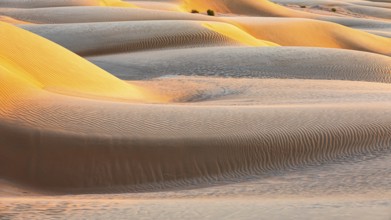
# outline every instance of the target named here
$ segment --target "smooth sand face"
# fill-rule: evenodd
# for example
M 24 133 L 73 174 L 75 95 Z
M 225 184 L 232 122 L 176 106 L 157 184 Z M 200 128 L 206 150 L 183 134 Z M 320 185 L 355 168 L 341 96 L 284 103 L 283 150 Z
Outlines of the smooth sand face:
M 127 219 L 131 218 L 162 219 L 259 219 L 261 215 L 266 219 L 389 219 L 391 207 L 391 93 L 390 22 L 387 13 L 391 7 L 390 1 L 334 1 L 314 0 L 302 2 L 283 0 L 273 3 L 269 1 L 241 0 L 196 1 L 191 0 L 127 1 L 68 0 L 54 1 L 0 0 L 0 126 L 0 218 Z M 217 16 L 205 16 L 206 9 L 215 9 Z M 200 10 L 200 14 L 188 13 L 193 9 Z M 338 12 L 326 11 L 335 6 Z

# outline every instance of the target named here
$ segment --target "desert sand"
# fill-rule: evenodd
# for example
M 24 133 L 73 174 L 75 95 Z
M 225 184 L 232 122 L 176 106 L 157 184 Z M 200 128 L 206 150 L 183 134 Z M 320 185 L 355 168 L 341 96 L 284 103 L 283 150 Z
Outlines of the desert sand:
M 198 0 L 121 1 L 117 0 L 0 0 L 0 219 L 391 219 L 391 1 L 356 0 L 315 0 L 305 1 L 283 0 Z M 214 9 L 216 16 L 206 16 L 206 9 Z

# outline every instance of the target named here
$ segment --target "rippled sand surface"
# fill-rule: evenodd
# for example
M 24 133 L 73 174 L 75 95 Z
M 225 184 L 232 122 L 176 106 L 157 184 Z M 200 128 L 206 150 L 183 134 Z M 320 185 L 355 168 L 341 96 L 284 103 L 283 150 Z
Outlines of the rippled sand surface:
M 262 0 L 166 0 L 152 1 L 88 0 L 0 0 L 0 219 L 377 219 L 391 219 L 391 12 L 391 1 L 349 0 L 272 1 Z M 217 16 L 206 16 L 206 9 L 213 9 Z M 201 13 L 189 13 L 196 9 Z

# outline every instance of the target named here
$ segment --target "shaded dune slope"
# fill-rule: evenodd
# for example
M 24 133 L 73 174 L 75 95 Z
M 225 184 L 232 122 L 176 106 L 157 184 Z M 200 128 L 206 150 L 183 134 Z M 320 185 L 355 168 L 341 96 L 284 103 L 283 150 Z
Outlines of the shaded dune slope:
M 104 6 L 127 7 L 136 7 L 136 6 L 132 4 L 125 1 L 117 0 L 53 0 L 36 0 L 32 1 L 18 0 L 1 0 L 0 3 L 0 7 L 5 8 L 46 8 L 59 7 L 82 6 Z
M 258 45 L 262 45 L 262 41 L 257 39 L 238 28 L 232 25 L 224 23 L 189 21 L 138 21 L 136 22 L 97 23 L 75 24 L 37 25 L 31 25 L 23 26 L 24 29 L 31 31 L 55 42 L 80 55 L 85 56 L 100 54 L 106 54 L 133 51 L 151 49 L 185 47 L 196 47 L 234 45 L 246 45 L 246 42 L 258 42 Z M 226 31 L 220 33 L 213 30 L 213 26 L 220 26 Z M 232 36 L 242 36 L 242 41 L 238 41 Z M 211 24 L 211 28 L 204 27 Z M 227 34 L 228 29 L 233 31 Z
M 367 105 L 333 105 L 277 107 L 226 107 L 210 108 L 206 107 L 156 106 L 130 105 L 71 99 L 64 97 L 49 96 L 38 100 L 34 103 L 45 103 L 32 106 L 23 105 L 13 112 L 13 117 L 5 121 L 3 117 L 0 128 L 4 137 L 1 150 L 1 175 L 9 179 L 39 187 L 46 187 L 58 190 L 75 190 L 88 191 L 98 187 L 111 187 L 128 186 L 130 190 L 148 188 L 150 184 L 164 188 L 166 181 L 174 181 L 171 185 L 177 186 L 190 184 L 195 178 L 202 182 L 279 170 L 314 162 L 318 163 L 356 154 L 363 154 L 387 148 L 391 145 L 390 118 L 384 116 L 389 114 L 390 106 L 381 104 Z M 17 163 L 16 167 L 8 166 Z M 21 134 L 26 138 L 20 139 Z
M 260 48 L 222 47 L 215 47 L 213 48 L 198 48 L 147 52 L 129 53 L 103 56 L 89 57 L 87 59 L 120 78 L 125 79 L 143 79 L 168 75 L 190 75 L 213 76 L 236 77 L 281 78 L 314 79 L 330 79 L 360 81 L 378 82 L 391 83 L 391 59 L 386 56 L 363 52 L 346 50 L 332 49 L 289 47 L 264 47 Z M 237 61 L 236 57 L 242 57 Z M 226 63 L 232 64 L 227 67 Z M 355 62 L 355 66 L 350 64 Z
M 37 8 L 56 7 L 77 6 L 90 6 L 97 5 L 99 4 L 99 0 L 54 0 L 56 1 L 50 0 L 36 0 L 32 1 L 20 0 L 0 0 L 0 7 L 3 8 Z
M 8 16 L 17 19 L 34 23 L 48 24 L 59 23 L 78 23 L 99 22 L 147 20 L 193 20 L 216 21 L 220 20 L 213 17 L 188 13 L 174 12 L 154 10 L 134 8 L 112 7 L 87 6 L 79 7 L 75 7 L 64 7 L 21 9 L 0 9 L 0 15 Z

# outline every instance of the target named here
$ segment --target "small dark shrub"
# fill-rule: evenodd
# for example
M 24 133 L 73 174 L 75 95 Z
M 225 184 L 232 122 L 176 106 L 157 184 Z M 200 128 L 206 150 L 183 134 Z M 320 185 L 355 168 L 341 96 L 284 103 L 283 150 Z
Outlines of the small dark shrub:
M 190 13 L 199 13 L 199 11 L 194 9 L 190 11 L 192 12 Z
M 209 16 L 215 16 L 215 12 L 213 10 L 209 9 L 208 8 L 207 13 Z
M 334 8 L 331 9 L 332 12 L 336 12 L 337 10 Z
M 306 6 L 302 5 L 301 4 L 300 8 L 306 8 Z

